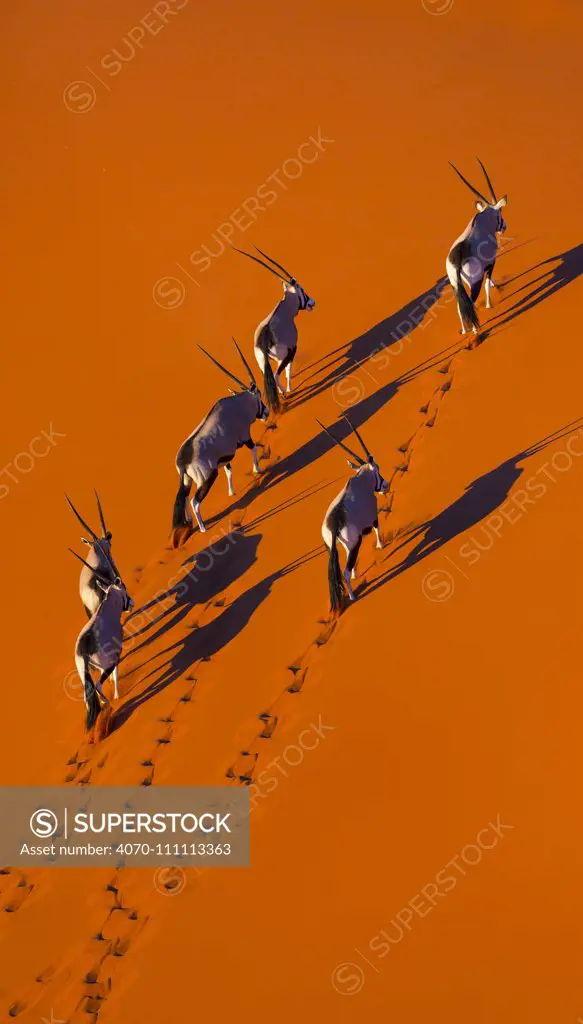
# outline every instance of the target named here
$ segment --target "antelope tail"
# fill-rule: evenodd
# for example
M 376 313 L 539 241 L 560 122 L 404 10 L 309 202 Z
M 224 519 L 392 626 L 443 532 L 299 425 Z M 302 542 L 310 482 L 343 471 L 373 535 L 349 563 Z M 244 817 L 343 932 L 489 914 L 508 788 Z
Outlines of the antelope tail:
M 270 327 L 267 323 L 261 330 L 256 343 L 264 358 L 264 370 L 263 368 L 265 395 L 267 404 L 272 411 L 278 411 L 280 407 L 280 403 L 279 396 L 275 379 L 269 358 L 269 347 L 274 335 Z
M 85 726 L 87 731 L 92 729 L 99 715 L 101 708 L 95 685 L 91 676 L 88 657 L 83 657 L 84 674 L 83 678 L 84 690 L 84 696 L 86 707 L 86 721 Z
M 186 511 L 186 502 L 191 489 L 191 478 L 182 470 L 180 470 L 180 482 L 178 491 L 175 500 L 173 512 L 172 529 L 182 526 L 187 526 Z
M 454 289 L 459 308 L 466 327 L 470 326 L 477 330 L 479 327 L 479 320 L 474 303 L 466 290 L 461 277 L 461 272 L 464 255 L 464 243 L 460 243 L 453 248 L 450 254 L 449 259 L 455 271 L 456 277 L 456 283 Z
M 328 524 L 332 534 L 328 566 L 328 580 L 331 612 L 340 613 L 346 608 L 347 597 L 344 578 L 341 571 L 337 546 L 338 534 L 344 521 L 344 511 L 341 505 L 337 505 L 331 513 Z

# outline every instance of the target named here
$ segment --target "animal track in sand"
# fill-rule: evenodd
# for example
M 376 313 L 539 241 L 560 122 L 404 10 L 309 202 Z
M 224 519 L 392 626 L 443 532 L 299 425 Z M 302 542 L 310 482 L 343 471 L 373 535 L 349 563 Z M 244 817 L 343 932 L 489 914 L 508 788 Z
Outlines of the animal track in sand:
M 70 1020 L 71 1024 L 95 1022 L 112 990 L 114 964 L 128 953 L 147 920 L 137 909 L 126 907 L 120 883 L 122 865 L 106 891 L 112 901 L 101 926 L 83 957 L 89 962 L 79 964 L 75 960 L 75 972 L 79 979 L 79 995 Z M 286 669 L 288 676 L 273 704 L 258 715 L 260 726 L 248 748 L 241 752 L 226 772 L 227 778 L 234 783 L 250 785 L 262 754 L 276 734 L 286 708 L 286 701 L 295 699 L 305 686 L 312 660 L 330 641 L 338 625 L 338 618 L 329 618 L 320 622 L 315 636 L 305 652 Z M 180 692 L 173 707 L 160 723 L 165 727 L 154 736 L 150 751 L 137 758 L 137 766 L 148 771 L 142 777 L 142 785 L 152 785 L 158 759 L 164 749 L 171 747 L 173 731 L 178 716 L 193 700 L 198 678 L 192 672 L 179 680 Z M 429 402 L 419 411 L 426 418 L 431 406 L 435 406 L 429 418 L 421 422 L 410 438 L 399 447 L 400 454 L 406 456 L 392 474 L 385 509 L 391 507 L 394 497 L 395 484 L 409 468 L 417 437 L 423 426 L 435 421 L 438 405 L 452 385 L 452 376 L 434 391 Z M 85 741 L 67 764 L 72 769 L 66 781 L 89 784 L 107 763 L 107 753 L 94 749 L 99 745 Z M 195 624 L 189 623 L 189 629 L 198 628 L 226 606 L 226 590 L 207 606 Z M 249 505 L 238 518 L 238 525 L 243 526 Z M 263 462 L 272 456 L 268 448 L 260 457 Z M 377 563 L 373 561 L 363 575 L 373 572 Z M 439 371 L 445 375 L 450 369 L 452 360 Z M 199 671 L 206 656 L 195 663 Z M 191 684 L 184 689 L 185 680 Z
M 326 646 L 333 634 L 338 622 L 338 618 L 332 618 L 319 623 L 325 627 L 319 631 L 307 651 L 293 662 L 287 669 L 293 673 L 293 681 L 285 687 L 269 710 L 260 714 L 259 718 L 266 723 L 274 723 L 273 727 L 266 733 L 266 726 L 257 734 L 247 750 L 241 752 L 238 759 L 226 769 L 225 775 L 230 781 L 249 786 L 253 781 L 253 775 L 260 757 L 261 740 L 273 737 L 277 723 L 283 713 L 282 705 L 286 698 L 301 692 L 304 685 L 309 668 L 308 662 L 312 651 Z M 451 370 L 453 363 L 464 349 L 459 349 L 438 371 L 441 375 L 450 374 L 449 378 L 435 388 L 426 404 L 420 407 L 419 412 L 423 417 L 427 417 L 432 406 L 434 412 L 427 418 L 422 420 L 409 439 L 398 447 L 397 451 L 407 456 L 393 471 L 389 480 L 389 490 L 384 508 L 379 509 L 379 515 L 390 511 L 394 498 L 394 482 L 408 471 L 415 446 L 415 439 L 424 427 L 432 428 L 436 422 L 438 410 L 445 395 L 452 388 L 454 376 Z M 365 576 L 379 564 L 374 560 L 362 575 L 356 592 L 358 596 L 363 584 L 368 585 Z M 397 539 L 398 534 L 394 534 L 390 543 Z M 388 557 L 389 551 L 382 561 Z
M 25 874 L 19 870 L 8 868 L 2 868 L 0 871 L 0 911 L 7 913 L 13 913 L 17 912 L 32 892 L 34 888 L 34 884 L 29 882 Z

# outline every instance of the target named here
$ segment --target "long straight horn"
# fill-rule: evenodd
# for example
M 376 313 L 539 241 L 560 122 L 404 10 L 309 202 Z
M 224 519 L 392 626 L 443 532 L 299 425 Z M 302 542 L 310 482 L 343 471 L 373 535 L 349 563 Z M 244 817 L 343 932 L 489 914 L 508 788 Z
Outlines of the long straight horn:
M 280 264 L 275 260 L 264 252 L 258 247 L 254 245 L 254 247 L 264 258 L 268 260 L 277 267 L 288 277 L 290 282 L 295 279 L 293 275 Z
M 357 462 L 361 465 L 365 464 L 364 460 L 360 456 L 355 453 L 342 442 L 335 437 L 328 428 L 323 425 L 317 418 L 316 421 L 321 428 L 330 436 L 335 443 L 339 446 Z
M 107 562 L 114 576 L 120 577 L 119 571 L 110 552 L 107 552 L 103 546 L 99 544 L 99 548 L 101 553 Z M 98 507 L 103 533 L 103 539 L 107 541 L 108 535 L 108 531 L 106 526 L 102 509 L 98 493 L 94 487 L 94 491 Z
M 110 584 L 112 581 L 102 574 L 98 568 L 92 566 L 74 551 L 70 548 L 67 549 L 86 567 L 105 584 Z
M 492 202 L 496 205 L 497 197 L 495 191 L 489 176 L 481 160 L 477 156 L 476 158 L 481 167 L 485 177 L 492 196 Z
M 73 505 L 70 499 L 67 494 L 65 494 L 66 500 L 74 514 L 85 529 L 90 533 L 92 537 L 95 541 L 99 541 L 100 538 L 97 535 L 92 529 L 84 520 L 80 515 Z
M 94 487 L 94 491 L 98 508 L 98 510 L 104 538 L 106 538 L 108 533 L 103 514 L 102 508 L 97 490 Z
M 489 201 L 473 186 L 469 182 L 450 161 L 449 163 L 452 168 L 469 189 L 480 199 L 487 205 L 490 205 Z
M 257 263 L 267 269 L 275 275 L 280 281 L 285 280 L 274 268 L 270 266 L 266 263 L 251 254 L 237 248 L 238 247 L 233 247 L 236 251 Z M 285 283 L 289 283 L 287 280 Z
M 232 339 L 234 344 L 245 367 L 249 376 L 251 384 L 256 387 L 256 380 L 249 364 L 248 363 L 234 337 Z
M 240 388 L 247 391 L 246 385 L 238 378 L 224 367 L 209 353 L 200 345 L 197 342 L 197 347 L 226 375 L 236 383 L 237 383 Z
M 359 441 L 368 459 L 372 461 L 373 457 L 355 426 L 354 426 L 346 415 L 343 417 L 351 428 L 354 433 Z

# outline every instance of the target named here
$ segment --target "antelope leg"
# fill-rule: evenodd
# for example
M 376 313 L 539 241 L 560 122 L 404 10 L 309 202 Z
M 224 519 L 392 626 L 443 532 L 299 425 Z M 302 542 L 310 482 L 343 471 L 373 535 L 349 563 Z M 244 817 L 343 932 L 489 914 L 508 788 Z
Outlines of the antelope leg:
M 228 490 L 229 496 L 233 496 L 235 493 L 232 483 L 232 469 L 230 461 L 229 463 L 226 463 L 224 467 L 227 478 L 228 486 Z

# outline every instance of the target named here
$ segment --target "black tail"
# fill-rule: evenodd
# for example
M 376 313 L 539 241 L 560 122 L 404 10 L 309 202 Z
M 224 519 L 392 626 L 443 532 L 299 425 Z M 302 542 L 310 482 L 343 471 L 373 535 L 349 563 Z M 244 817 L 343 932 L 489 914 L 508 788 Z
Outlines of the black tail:
M 280 400 L 275 379 L 268 355 L 270 345 L 273 340 L 273 334 L 270 327 L 267 323 L 262 329 L 256 342 L 257 346 L 264 356 L 264 381 L 265 395 L 267 404 L 272 411 L 279 411 L 280 407 Z
M 191 480 L 185 472 L 181 471 L 180 484 L 175 500 L 173 514 L 172 528 L 188 525 L 186 517 L 186 502 L 191 489 Z
M 341 571 L 338 553 L 337 542 L 339 530 L 344 523 L 344 510 L 341 504 L 335 507 L 329 518 L 328 523 L 332 536 L 328 566 L 328 579 L 331 611 L 336 613 L 344 610 L 347 602 L 347 596 L 344 578 Z
M 474 303 L 466 290 L 461 277 L 461 269 L 463 260 L 465 255 L 463 243 L 459 243 L 452 250 L 449 257 L 450 261 L 456 272 L 456 284 L 455 291 L 461 314 L 465 327 L 479 328 L 479 320 Z
M 85 725 L 87 731 L 93 728 L 101 710 L 101 707 L 95 685 L 92 679 L 89 667 L 89 659 L 84 657 L 84 696 L 86 707 L 86 721 Z

